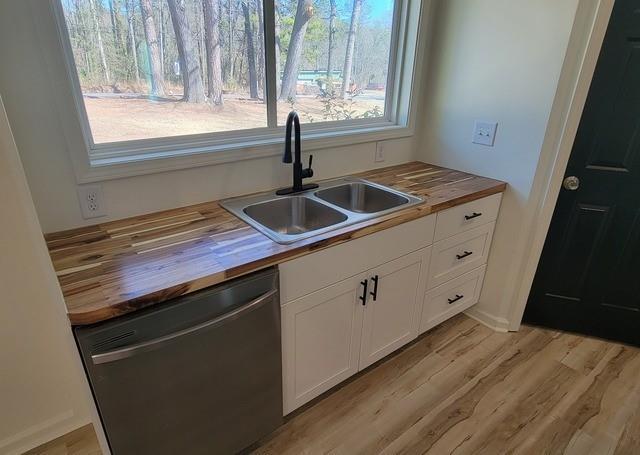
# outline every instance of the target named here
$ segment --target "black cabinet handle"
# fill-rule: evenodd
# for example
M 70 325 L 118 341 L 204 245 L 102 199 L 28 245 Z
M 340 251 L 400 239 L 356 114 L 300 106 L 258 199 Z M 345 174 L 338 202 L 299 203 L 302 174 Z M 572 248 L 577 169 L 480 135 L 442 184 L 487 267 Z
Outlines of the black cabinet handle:
M 448 303 L 451 304 L 452 304 L 464 298 L 464 295 L 460 295 L 456 294 L 455 298 L 451 299 L 448 299 Z
M 363 307 L 364 306 L 366 305 L 367 295 L 368 283 L 368 279 L 364 279 L 366 280 L 361 281 L 361 283 L 363 286 L 363 291 L 362 295 L 359 298 L 362 302 Z
M 465 215 L 465 220 L 469 220 L 482 216 L 482 213 L 474 212 L 473 211 L 472 215 Z
M 464 251 L 464 253 L 462 254 L 457 254 L 456 257 L 459 261 L 460 260 L 469 256 L 473 254 L 473 252 L 469 251 Z
M 379 276 L 377 275 L 371 278 L 371 279 L 374 283 L 374 288 L 372 292 L 369 294 L 371 294 L 373 298 L 373 302 L 377 300 L 377 296 L 378 286 Z

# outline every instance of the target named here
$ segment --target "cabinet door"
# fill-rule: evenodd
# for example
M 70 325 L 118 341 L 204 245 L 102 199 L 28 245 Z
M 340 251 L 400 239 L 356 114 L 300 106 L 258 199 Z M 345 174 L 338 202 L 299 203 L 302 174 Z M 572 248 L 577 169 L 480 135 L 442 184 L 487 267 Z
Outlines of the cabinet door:
M 431 251 L 429 247 L 385 264 L 369 272 L 369 297 L 365 306 L 359 368 L 363 369 L 394 351 L 413 339 L 417 336 L 420 306 L 418 302 L 418 297 L 423 295 L 426 283 L 427 272 L 423 268 L 428 266 Z M 375 280 L 377 276 L 377 297 L 375 293 Z
M 351 278 L 327 287 L 284 305 L 282 309 L 283 377 L 284 401 L 284 411 L 285 415 L 357 372 L 364 306 L 358 297 L 364 294 L 361 282 L 367 277 L 364 275 Z

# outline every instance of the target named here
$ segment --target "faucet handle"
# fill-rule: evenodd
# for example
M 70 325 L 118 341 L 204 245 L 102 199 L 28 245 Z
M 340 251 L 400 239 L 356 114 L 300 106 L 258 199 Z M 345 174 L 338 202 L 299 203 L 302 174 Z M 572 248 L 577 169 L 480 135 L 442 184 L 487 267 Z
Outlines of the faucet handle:
M 308 168 L 303 170 L 302 173 L 302 178 L 308 178 L 313 177 L 314 173 L 312 168 L 313 156 L 314 155 L 310 155 L 309 159 L 309 163 Z

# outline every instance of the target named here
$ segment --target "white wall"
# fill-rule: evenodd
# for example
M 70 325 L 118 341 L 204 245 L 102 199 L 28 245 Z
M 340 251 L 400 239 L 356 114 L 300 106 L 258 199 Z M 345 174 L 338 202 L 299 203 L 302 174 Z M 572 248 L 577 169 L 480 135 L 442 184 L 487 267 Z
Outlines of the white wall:
M 170 208 L 268 189 L 288 184 L 291 178 L 291 168 L 282 164 L 279 157 L 266 158 L 109 181 L 102 183 L 109 217 L 96 220 L 82 220 L 76 192 L 76 182 L 67 148 L 69 143 L 77 143 L 77 137 L 69 141 L 64 136 L 54 92 L 57 88 L 55 81 L 64 80 L 63 65 L 46 65 L 45 53 L 50 60 L 56 61 L 62 58 L 56 44 L 55 25 L 49 12 L 48 0 L 26 0 L 17 2 L 0 2 L 0 62 L 5 62 L 0 72 L 0 89 L 9 115 L 39 218 L 45 233 Z M 408 138 L 391 141 L 387 148 L 386 163 L 374 163 L 376 143 L 370 143 L 344 148 L 314 151 L 314 168 L 317 178 L 328 178 L 373 168 L 406 162 L 412 160 L 413 140 Z M 33 15 L 38 17 L 37 26 Z
M 504 198 L 480 303 L 471 313 L 500 329 L 506 329 L 518 260 L 522 254 L 520 240 L 526 227 L 523 223 L 557 88 L 579 0 L 439 0 L 437 7 L 436 28 L 428 83 L 424 95 L 423 126 L 418 157 L 425 161 L 507 181 L 509 186 Z M 471 136 L 475 120 L 498 121 L 499 125 L 494 148 L 471 144 Z
M 85 385 L 82 380 L 82 373 L 64 311 L 62 296 L 46 248 L 11 132 L 0 99 L 0 193 L 2 197 L 2 222 L 0 226 L 0 285 L 2 292 L 0 307 L 0 453 L 19 453 L 65 433 L 89 422 L 89 413 L 85 400 Z

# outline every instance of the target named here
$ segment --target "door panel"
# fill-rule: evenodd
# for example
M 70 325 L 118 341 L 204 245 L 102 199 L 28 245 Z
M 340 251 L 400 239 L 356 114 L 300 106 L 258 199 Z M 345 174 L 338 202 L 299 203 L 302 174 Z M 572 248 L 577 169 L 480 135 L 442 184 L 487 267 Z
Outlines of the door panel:
M 638 87 L 638 78 L 640 74 L 640 41 L 629 40 L 625 43 L 628 47 L 623 58 L 626 62 L 620 83 L 620 90 L 611 103 L 611 111 L 603 118 L 597 135 L 593 136 L 593 146 L 587 162 L 587 169 L 598 171 L 623 172 L 630 172 L 634 170 L 637 158 L 640 121 L 640 87 Z
M 640 239 L 640 0 L 617 0 L 613 11 L 565 176 L 578 176 L 580 183 L 578 190 L 561 189 L 525 313 L 525 322 L 594 335 L 640 345 Z
M 365 276 L 345 280 L 284 305 L 282 309 L 282 328 L 284 399 L 284 414 L 288 413 L 344 380 L 358 371 L 358 363 L 363 313 L 363 307 L 356 298 L 363 293 L 359 282 L 364 280 Z
M 581 300 L 582 292 L 589 276 L 594 258 L 598 256 L 599 249 L 603 244 L 603 238 L 610 219 L 611 211 L 608 207 L 577 203 L 572 208 L 565 231 L 560 237 L 555 247 L 557 252 L 552 263 L 549 264 L 546 291 L 546 295 L 559 299 Z
M 623 239 L 620 245 L 616 250 L 620 252 L 612 261 L 614 265 L 610 268 L 607 279 L 608 284 L 608 289 L 603 293 L 602 300 L 602 305 L 626 310 L 634 312 L 640 311 L 640 281 L 639 277 L 640 269 L 640 229 L 640 209 L 638 209 L 635 214 L 629 234 L 627 238 Z
M 421 272 L 421 268 L 427 266 L 431 248 L 427 248 L 390 262 L 370 271 L 370 295 L 365 307 L 359 368 L 363 369 L 402 346 L 416 337 L 418 326 L 416 322 L 419 310 L 418 303 L 418 296 L 422 296 L 425 288 L 424 279 L 425 274 Z M 377 296 L 374 300 L 375 288 L 371 278 L 378 278 Z

